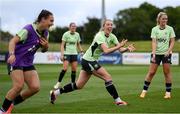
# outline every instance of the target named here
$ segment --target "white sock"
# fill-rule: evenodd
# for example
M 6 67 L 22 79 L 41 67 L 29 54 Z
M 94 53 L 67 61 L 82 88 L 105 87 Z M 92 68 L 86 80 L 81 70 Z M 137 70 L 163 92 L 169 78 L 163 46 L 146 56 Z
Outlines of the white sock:
M 119 97 L 115 99 L 115 102 L 121 102 L 123 101 L 119 98 L 121 97 Z
M 58 84 L 59 86 L 61 82 L 57 82 Z
M 1 107 L 0 109 L 0 114 L 4 114 L 2 113 L 5 112 Z
M 169 95 L 171 94 L 171 92 L 167 92 L 164 94 Z
M 60 95 L 60 89 L 58 89 L 54 91 L 54 93 L 56 96 Z

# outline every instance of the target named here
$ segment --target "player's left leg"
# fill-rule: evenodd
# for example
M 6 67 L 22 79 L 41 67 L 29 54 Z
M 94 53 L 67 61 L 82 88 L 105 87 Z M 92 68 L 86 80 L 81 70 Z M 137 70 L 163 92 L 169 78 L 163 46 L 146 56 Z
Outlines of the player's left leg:
M 168 56 L 163 56 L 162 61 L 163 66 L 163 70 L 165 78 L 166 92 L 164 98 L 167 99 L 171 98 L 171 92 L 172 80 L 172 76 L 170 70 L 170 68 L 171 64 L 170 66 L 171 62 L 171 54 Z
M 102 67 L 101 66 L 98 70 L 94 70 L 93 73 L 94 75 L 104 80 L 105 81 L 105 85 L 107 90 L 109 93 L 114 99 L 116 104 L 119 105 L 127 105 L 127 103 L 125 101 L 121 100 L 120 96 L 119 96 L 117 91 L 112 81 L 111 75 Z
M 78 62 L 77 61 L 73 61 L 72 63 L 71 61 L 71 72 L 72 70 L 71 75 L 71 82 L 74 83 L 76 78 L 76 72 L 78 64 Z
M 26 99 L 30 97 L 38 92 L 39 92 L 40 88 L 40 83 L 38 75 L 39 74 L 35 71 L 37 70 L 32 70 L 28 71 L 25 71 L 24 74 L 24 79 L 28 87 L 28 88 L 22 91 L 19 96 L 18 95 L 14 101 L 14 105 L 16 105 L 22 102 Z
M 69 58 L 71 57 L 67 56 L 66 57 L 66 58 L 63 62 L 63 68 L 59 75 L 58 80 L 58 82 L 54 85 L 54 89 L 56 89 L 60 88 L 62 80 L 63 79 L 68 68 L 69 62 Z
M 169 63 L 165 63 L 164 65 L 163 63 L 163 70 L 165 78 L 165 80 L 166 92 L 164 98 L 167 99 L 171 98 L 171 92 L 172 80 L 172 76 L 170 70 L 170 64 Z
M 70 83 L 61 88 L 55 90 L 51 90 L 50 93 L 50 101 L 53 105 L 58 95 L 65 93 L 71 92 L 78 89 L 82 89 L 89 79 L 91 75 L 92 74 L 88 74 L 86 71 L 82 70 L 81 70 L 77 81 L 75 82 L 77 83 Z

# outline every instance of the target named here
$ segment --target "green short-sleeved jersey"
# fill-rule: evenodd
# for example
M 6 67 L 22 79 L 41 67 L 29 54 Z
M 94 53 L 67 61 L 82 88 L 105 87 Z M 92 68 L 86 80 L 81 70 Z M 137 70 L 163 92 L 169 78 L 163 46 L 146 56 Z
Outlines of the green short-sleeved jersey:
M 159 25 L 158 25 L 154 27 L 153 26 L 151 33 L 151 38 L 155 38 L 157 42 L 156 50 L 156 54 L 158 55 L 162 55 L 166 53 L 169 47 L 169 44 L 170 38 L 175 38 L 175 34 L 173 28 L 170 26 L 166 25 L 165 29 L 161 30 Z
M 20 30 L 16 35 L 20 38 L 20 41 L 25 41 L 27 39 L 28 31 L 25 29 Z
M 84 59 L 88 61 L 94 61 L 98 60 L 101 55 L 103 51 L 101 48 L 101 44 L 105 43 L 107 46 L 108 47 L 112 46 L 113 45 L 117 45 L 119 43 L 117 37 L 113 34 L 112 33 L 108 36 L 110 37 L 106 37 L 104 31 L 101 31 L 97 33 L 91 45 L 83 56 L 83 60 Z
M 74 34 L 71 34 L 70 31 L 68 31 L 64 33 L 62 37 L 62 40 L 65 41 L 64 54 L 69 55 L 77 55 L 78 54 L 77 49 L 77 43 L 81 41 L 79 33 L 75 32 Z

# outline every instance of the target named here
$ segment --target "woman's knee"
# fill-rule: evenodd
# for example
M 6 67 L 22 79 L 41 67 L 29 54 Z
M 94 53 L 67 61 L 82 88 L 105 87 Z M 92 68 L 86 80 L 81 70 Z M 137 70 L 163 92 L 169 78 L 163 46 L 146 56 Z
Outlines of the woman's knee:
M 31 93 L 36 93 L 40 91 L 40 85 L 32 85 L 29 89 L 33 92 Z
M 77 65 L 71 65 L 71 69 L 72 71 L 76 71 L 77 69 Z
M 76 66 L 76 68 L 73 68 L 70 70 L 76 72 L 77 68 Z
M 63 62 L 63 70 L 67 71 L 68 67 L 68 63 L 67 62 Z

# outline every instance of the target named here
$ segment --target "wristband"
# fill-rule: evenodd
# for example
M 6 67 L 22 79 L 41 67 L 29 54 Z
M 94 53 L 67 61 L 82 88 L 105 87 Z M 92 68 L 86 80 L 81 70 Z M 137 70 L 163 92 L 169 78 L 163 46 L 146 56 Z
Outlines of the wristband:
M 14 52 L 9 52 L 10 57 L 12 55 L 14 55 Z
M 126 51 L 129 51 L 128 47 L 127 49 L 126 47 Z

